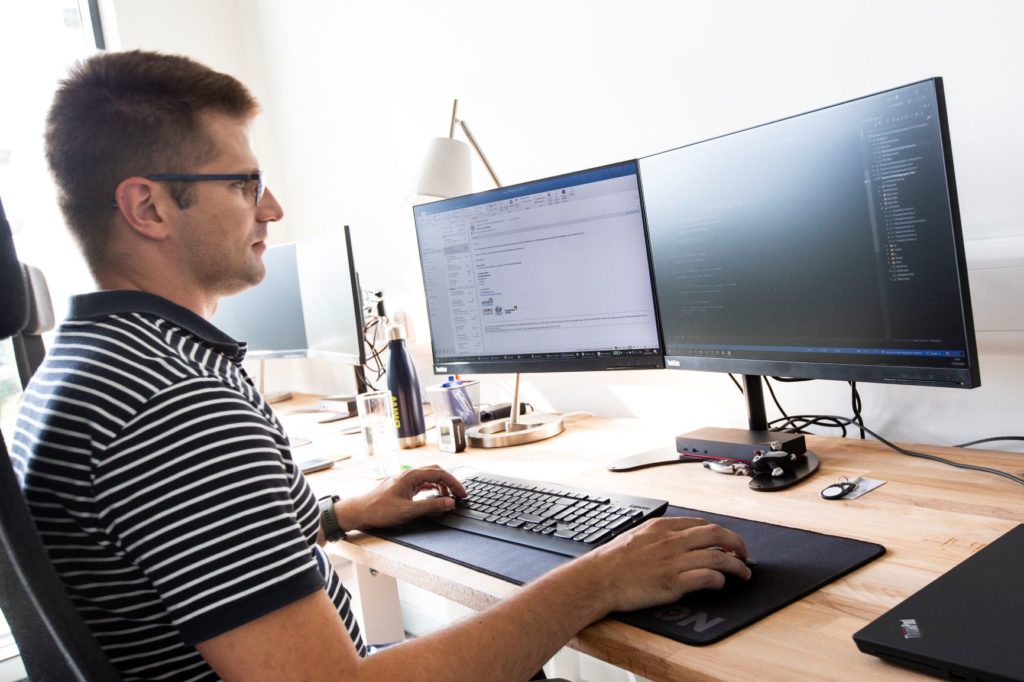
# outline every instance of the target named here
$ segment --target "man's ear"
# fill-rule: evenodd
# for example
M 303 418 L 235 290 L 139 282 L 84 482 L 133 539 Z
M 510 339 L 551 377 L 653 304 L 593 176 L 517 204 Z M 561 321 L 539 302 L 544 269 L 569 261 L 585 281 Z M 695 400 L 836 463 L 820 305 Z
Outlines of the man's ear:
M 115 191 L 115 198 L 118 211 L 127 224 L 140 235 L 146 238 L 161 241 L 168 237 L 167 195 L 156 183 L 141 177 L 130 177 L 120 182 Z

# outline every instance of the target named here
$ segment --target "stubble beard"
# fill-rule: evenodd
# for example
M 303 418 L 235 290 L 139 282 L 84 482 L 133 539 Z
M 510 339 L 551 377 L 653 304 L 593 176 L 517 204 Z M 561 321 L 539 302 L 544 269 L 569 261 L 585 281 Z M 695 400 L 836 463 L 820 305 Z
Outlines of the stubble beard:
M 266 270 L 261 254 L 255 254 L 251 242 L 246 245 L 248 250 L 245 260 L 225 259 L 209 253 L 193 253 L 194 270 L 199 274 L 199 281 L 204 290 L 214 294 L 219 298 L 236 294 L 259 284 L 265 278 Z

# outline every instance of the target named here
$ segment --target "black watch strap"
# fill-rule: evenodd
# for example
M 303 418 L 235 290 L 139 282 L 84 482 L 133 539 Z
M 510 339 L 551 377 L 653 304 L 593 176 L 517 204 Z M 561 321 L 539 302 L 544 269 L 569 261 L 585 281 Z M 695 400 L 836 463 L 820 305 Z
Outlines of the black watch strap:
M 320 524 L 326 539 L 333 542 L 344 538 L 346 534 L 339 524 L 335 511 L 334 506 L 341 498 L 337 495 L 333 495 L 328 497 L 319 498 L 318 501 Z

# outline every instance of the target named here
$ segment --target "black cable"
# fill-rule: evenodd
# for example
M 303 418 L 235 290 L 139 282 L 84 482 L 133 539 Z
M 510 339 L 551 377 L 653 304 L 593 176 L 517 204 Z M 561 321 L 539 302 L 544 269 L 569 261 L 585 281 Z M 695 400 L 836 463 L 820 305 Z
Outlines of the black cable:
M 1003 471 L 996 469 L 956 462 L 934 455 L 912 451 L 901 447 L 893 443 L 866 427 L 862 427 L 869 434 L 877 440 L 896 452 L 908 456 L 930 460 L 960 469 L 976 471 L 1001 476 L 1024 486 L 1024 479 Z M 822 416 L 804 415 L 799 415 L 791 419 L 830 419 L 838 422 L 842 421 L 852 425 L 855 423 L 849 418 L 827 415 Z
M 373 391 L 377 391 L 378 389 L 374 383 L 368 379 L 365 365 L 358 365 L 356 368 L 362 381 L 363 385 Z
M 364 381 L 372 388 L 377 389 L 373 385 L 373 381 L 379 381 L 387 371 L 382 359 L 382 356 L 386 346 L 379 346 L 379 335 L 382 322 L 382 318 L 372 315 L 372 308 L 366 309 L 367 315 L 363 330 L 364 342 L 369 348 L 370 352 L 366 359 L 365 368 L 375 374 L 372 382 L 364 373 Z
M 860 433 L 860 437 L 863 441 L 866 438 L 863 417 L 861 413 L 862 407 L 862 401 L 855 381 L 850 381 L 852 410 L 854 415 L 853 420 L 859 427 Z
M 781 405 L 770 382 L 766 376 L 764 382 L 775 405 L 779 411 L 783 416 L 785 423 L 790 423 L 791 421 L 789 416 Z M 796 433 L 802 433 L 802 431 L 797 430 Z
M 938 456 L 908 450 L 894 444 L 865 426 L 861 412 L 862 402 L 855 382 L 849 382 L 852 393 L 851 397 L 854 415 L 853 419 L 831 415 L 799 415 L 791 416 L 786 413 L 779 402 L 766 376 L 765 382 L 776 406 L 784 416 L 768 423 L 769 429 L 792 433 L 803 434 L 805 429 L 811 426 L 820 426 L 826 428 L 841 428 L 843 438 L 847 435 L 846 425 L 855 426 L 859 429 L 862 439 L 866 439 L 865 432 L 894 451 L 905 455 L 934 461 L 957 468 L 988 473 L 1006 478 L 1024 486 L 1024 479 L 1003 471 L 991 468 L 955 462 Z M 983 443 L 998 441 L 1024 441 L 1023 436 L 1004 436 L 977 440 L 953 446 L 963 448 Z M 771 377 L 777 381 L 788 382 L 807 381 L 807 379 L 798 379 Z M 729 377 L 742 393 L 742 387 L 730 372 Z M 772 429 L 773 425 L 779 424 L 783 427 Z
M 991 437 L 959 444 L 952 446 L 959 448 L 965 448 L 984 443 L 1002 441 L 1024 441 L 1024 436 L 1002 436 L 998 437 Z
M 862 401 L 855 382 L 849 382 L 852 392 L 851 396 L 853 413 L 853 419 L 844 422 L 836 421 L 826 416 L 803 417 L 792 418 L 788 415 L 778 399 L 768 377 L 764 376 L 764 381 L 776 407 L 784 417 L 769 422 L 769 428 L 776 424 L 775 430 L 791 433 L 806 434 L 805 429 L 810 426 L 819 426 L 827 428 L 839 428 L 842 433 L 841 437 L 848 436 L 846 426 L 851 423 L 857 426 L 860 431 L 861 439 L 866 439 L 862 412 Z M 779 377 L 772 376 L 772 380 L 788 383 L 810 381 L 811 379 Z M 740 391 L 744 392 L 734 375 L 730 373 L 729 377 Z
M 770 430 L 777 430 L 792 433 L 804 434 L 809 433 L 805 429 L 812 426 L 818 426 L 826 428 L 837 428 L 842 430 L 842 437 L 846 437 L 847 433 L 846 428 L 847 422 L 847 418 L 841 418 L 846 421 L 837 421 L 828 416 L 812 415 L 801 415 L 787 418 L 781 418 L 771 421 L 768 425 Z M 781 427 L 775 426 L 780 424 L 783 425 Z
M 766 385 L 776 407 L 783 416 L 769 423 L 769 428 L 774 424 L 781 424 L 781 428 L 775 429 L 782 431 L 799 434 L 804 434 L 808 433 L 805 429 L 810 426 L 818 426 L 841 429 L 843 438 L 847 436 L 846 425 L 842 423 L 836 423 L 827 418 L 815 418 L 811 420 L 794 418 L 787 414 L 777 397 L 768 377 L 764 377 Z M 792 381 L 808 381 L 808 379 L 793 379 Z M 771 379 L 780 380 L 777 376 Z

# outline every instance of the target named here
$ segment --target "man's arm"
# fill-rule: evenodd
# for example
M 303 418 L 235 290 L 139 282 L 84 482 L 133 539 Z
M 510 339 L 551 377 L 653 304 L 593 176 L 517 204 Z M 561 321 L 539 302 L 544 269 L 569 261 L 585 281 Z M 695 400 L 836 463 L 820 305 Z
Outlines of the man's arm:
M 366 659 L 360 659 L 326 593 L 315 594 L 198 645 L 199 651 L 224 680 L 298 679 L 379 680 L 524 680 L 543 665 L 572 635 L 613 610 L 630 610 L 673 601 L 691 590 L 722 587 L 725 571 L 747 579 L 751 573 L 742 560 L 747 552 L 742 540 L 732 532 L 697 519 L 664 518 L 653 520 L 524 587 L 513 596 L 444 630 L 392 647 Z

